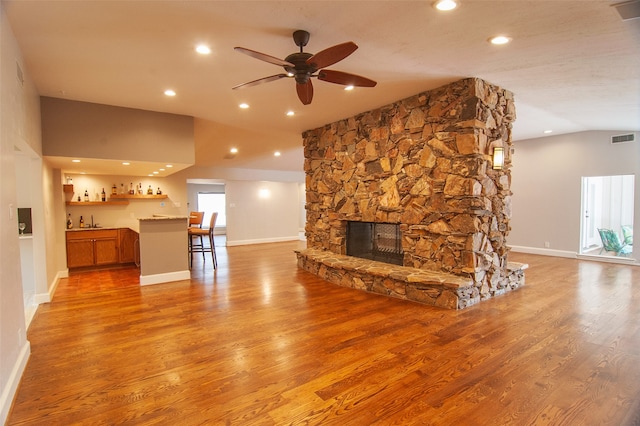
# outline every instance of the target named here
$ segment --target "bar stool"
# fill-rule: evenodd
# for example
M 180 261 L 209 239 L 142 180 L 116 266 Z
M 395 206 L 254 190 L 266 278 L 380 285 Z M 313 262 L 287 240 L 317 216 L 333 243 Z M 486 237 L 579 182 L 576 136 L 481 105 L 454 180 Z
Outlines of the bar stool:
M 190 256 L 194 248 L 198 251 L 202 250 L 203 246 L 203 239 L 201 235 L 192 234 L 192 230 L 197 229 L 201 229 L 204 217 L 204 212 L 190 212 L 189 216 L 188 233 L 188 248 Z M 193 244 L 193 236 L 199 236 L 200 244 Z M 203 256 L 204 258 L 204 251 Z
M 202 237 L 208 235 L 209 239 L 209 248 L 211 251 L 214 269 L 218 268 L 217 267 L 217 259 L 215 250 L 214 231 L 216 220 L 217 220 L 218 212 L 213 212 L 211 216 L 210 224 L 208 229 L 204 229 L 196 227 L 189 227 L 189 240 L 191 243 L 193 236 L 199 236 L 202 242 Z M 200 246 L 194 245 L 190 245 L 190 267 L 193 260 L 193 252 L 203 252 L 203 261 L 205 257 L 204 253 L 208 250 L 202 243 Z

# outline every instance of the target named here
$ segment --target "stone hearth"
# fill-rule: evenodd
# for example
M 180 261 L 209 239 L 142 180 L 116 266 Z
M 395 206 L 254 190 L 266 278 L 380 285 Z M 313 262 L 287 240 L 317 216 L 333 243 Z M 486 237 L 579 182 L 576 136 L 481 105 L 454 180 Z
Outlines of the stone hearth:
M 298 253 L 299 266 L 317 274 L 329 259 L 319 255 L 318 250 L 342 256 L 346 254 L 346 221 L 355 221 L 399 224 L 402 237 L 403 267 L 442 275 L 442 283 L 466 280 L 470 283 L 470 303 L 432 303 L 451 308 L 461 308 L 524 284 L 523 267 L 508 268 L 506 238 L 508 233 L 511 201 L 510 170 L 511 127 L 515 117 L 513 97 L 510 92 L 476 78 L 469 78 L 400 101 L 393 104 L 324 126 L 304 133 L 307 210 L 306 234 L 308 250 Z M 505 164 L 502 170 L 493 170 L 491 156 L 494 147 L 505 148 Z M 349 274 L 350 278 L 339 280 L 339 284 L 359 289 L 355 275 Z M 394 266 L 380 263 L 373 268 L 388 269 L 390 275 L 396 274 Z M 408 296 L 404 298 L 425 303 Z

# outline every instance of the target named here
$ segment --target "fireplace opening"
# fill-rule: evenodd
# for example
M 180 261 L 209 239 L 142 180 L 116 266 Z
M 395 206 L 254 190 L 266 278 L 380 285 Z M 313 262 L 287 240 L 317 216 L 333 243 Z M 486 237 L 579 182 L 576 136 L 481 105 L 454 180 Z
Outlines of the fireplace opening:
M 351 256 L 398 265 L 403 265 L 403 254 L 400 228 L 398 224 L 363 222 L 347 221 L 346 244 L 346 254 Z

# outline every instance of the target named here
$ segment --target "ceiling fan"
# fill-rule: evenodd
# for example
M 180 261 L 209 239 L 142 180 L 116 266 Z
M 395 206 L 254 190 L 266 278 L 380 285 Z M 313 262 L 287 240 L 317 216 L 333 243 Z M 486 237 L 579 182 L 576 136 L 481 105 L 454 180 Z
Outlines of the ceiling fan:
M 303 47 L 307 45 L 310 35 L 308 31 L 298 30 L 293 33 L 294 43 L 300 47 L 300 52 L 290 54 L 284 60 L 262 53 L 241 47 L 235 47 L 234 50 L 263 61 L 284 67 L 285 72 L 234 86 L 232 89 L 248 87 L 285 78 L 295 78 L 297 95 L 304 105 L 310 104 L 313 98 L 313 89 L 311 78 L 342 85 L 349 85 L 361 87 L 375 87 L 377 82 L 364 77 L 349 73 L 324 69 L 344 59 L 355 51 L 358 47 L 354 42 L 348 42 L 333 46 L 314 54 L 304 52 Z

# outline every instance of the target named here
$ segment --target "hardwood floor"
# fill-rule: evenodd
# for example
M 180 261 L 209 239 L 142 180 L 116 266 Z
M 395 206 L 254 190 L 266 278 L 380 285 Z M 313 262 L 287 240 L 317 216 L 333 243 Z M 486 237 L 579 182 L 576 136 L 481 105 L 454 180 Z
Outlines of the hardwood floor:
M 210 258 L 194 257 L 193 280 L 151 286 L 75 291 L 60 287 L 52 303 L 40 306 L 28 333 L 32 352 L 7 424 L 78 424 L 283 425 L 287 424 L 394 425 L 640 425 L 640 267 L 511 253 L 510 260 L 530 263 L 524 288 L 458 312 L 390 299 L 329 284 L 297 268 L 293 250 L 300 247 L 296 242 L 218 248 L 218 271 L 212 271 Z

